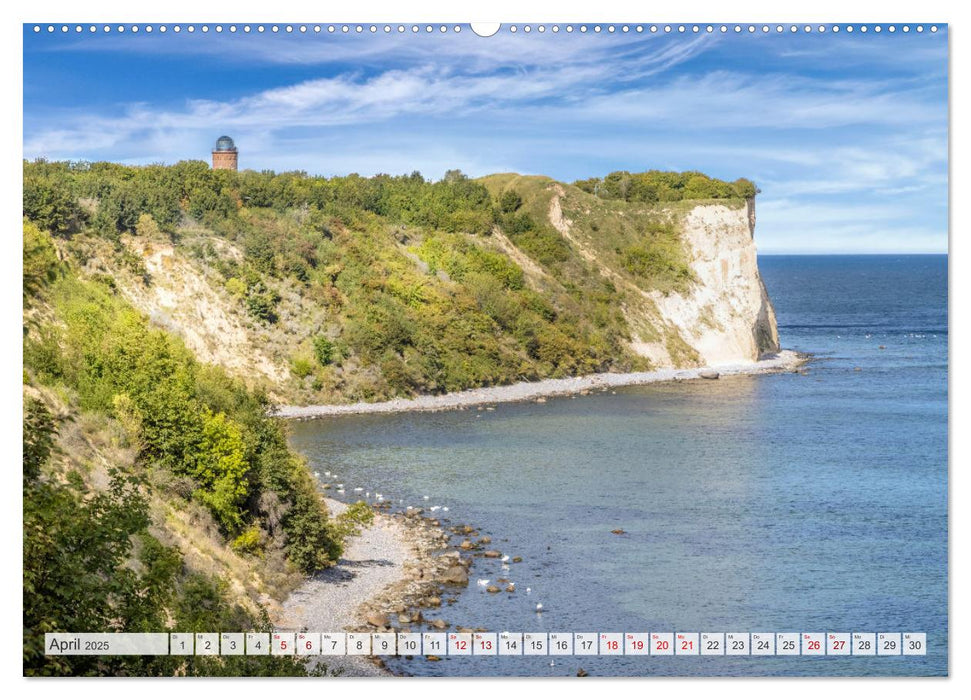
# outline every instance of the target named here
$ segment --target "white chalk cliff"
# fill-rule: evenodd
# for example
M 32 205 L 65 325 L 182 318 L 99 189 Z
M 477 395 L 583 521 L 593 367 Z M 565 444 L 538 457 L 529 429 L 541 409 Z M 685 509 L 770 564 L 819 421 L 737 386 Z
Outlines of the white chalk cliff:
M 644 291 L 603 261 L 590 234 L 578 231 L 564 210 L 568 206 L 576 212 L 585 206 L 558 184 L 553 184 L 548 214 L 550 222 L 588 262 L 598 267 L 600 273 L 628 291 L 630 300 L 624 311 L 632 331 L 631 348 L 636 354 L 649 359 L 655 368 L 674 368 L 696 366 L 723 366 L 755 363 L 762 356 L 780 351 L 775 313 L 758 269 L 755 240 L 755 202 L 720 204 L 707 202 L 698 204 L 685 212 L 672 209 L 667 213 L 678 225 L 687 260 L 694 280 L 685 291 Z
M 662 321 L 675 329 L 684 341 L 697 352 L 701 364 L 709 366 L 755 362 L 761 355 L 779 351 L 779 340 L 775 313 L 758 269 L 756 245 L 754 240 L 755 218 L 754 200 L 745 207 L 738 208 L 709 204 L 695 206 L 683 219 L 682 236 L 690 258 L 690 267 L 697 281 L 687 294 L 654 292 L 650 294 Z M 640 343 L 636 350 L 641 354 L 670 362 L 666 349 L 658 344 Z

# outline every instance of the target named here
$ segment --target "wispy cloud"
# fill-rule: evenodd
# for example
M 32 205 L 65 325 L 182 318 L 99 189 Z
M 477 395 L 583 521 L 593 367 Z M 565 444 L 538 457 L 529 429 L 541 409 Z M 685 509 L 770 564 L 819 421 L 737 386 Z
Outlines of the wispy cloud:
M 205 157 L 217 133 L 230 132 L 240 145 L 243 167 L 305 170 L 322 174 L 408 172 L 417 169 L 434 176 L 453 166 L 475 175 L 501 170 L 541 173 L 568 180 L 621 169 L 675 168 L 704 170 L 721 177 L 753 177 L 762 188 L 758 227 L 763 248 L 849 249 L 861 245 L 912 250 L 946 246 L 947 196 L 947 70 L 945 37 L 737 37 L 713 35 L 501 35 L 483 40 L 466 32 L 460 35 L 327 35 L 115 36 L 59 42 L 25 37 L 25 157 L 153 162 Z M 57 101 L 58 85 L 84 78 L 88 90 L 71 101 Z M 113 73 L 132 63 L 130 82 L 115 89 Z

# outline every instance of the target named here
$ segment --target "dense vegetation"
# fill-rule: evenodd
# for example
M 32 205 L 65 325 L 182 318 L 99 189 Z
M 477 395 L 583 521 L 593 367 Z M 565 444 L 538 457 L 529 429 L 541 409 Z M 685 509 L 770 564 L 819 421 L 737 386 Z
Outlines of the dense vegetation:
M 165 543 L 167 522 L 152 514 L 153 509 L 202 507 L 218 537 L 243 555 L 257 559 L 277 550 L 294 570 L 309 573 L 332 564 L 341 553 L 341 539 L 356 523 L 330 520 L 304 463 L 289 450 L 282 424 L 267 416 L 268 402 L 219 369 L 197 363 L 179 340 L 155 328 L 113 293 L 111 279 L 83 280 L 72 265 L 61 262 L 49 233 L 24 220 L 24 286 L 24 667 L 27 674 L 44 674 L 301 673 L 304 667 L 285 660 L 45 657 L 42 648 L 44 631 L 123 631 L 268 629 L 268 621 L 243 608 L 228 595 L 225 582 L 188 568 L 178 547 Z M 59 448 L 59 431 L 79 422 L 107 429 L 104 453 L 94 448 L 95 431 L 82 432 L 71 450 Z M 104 459 L 108 453 L 131 459 Z M 358 522 L 368 516 L 356 510 Z
M 713 178 L 696 171 L 676 172 L 652 170 L 640 173 L 632 173 L 625 171 L 615 171 L 602 178 L 592 178 L 575 182 L 575 186 L 585 191 L 603 198 L 645 203 L 670 202 L 686 200 L 721 199 L 748 199 L 754 197 L 758 190 L 750 180 L 742 178 L 729 182 Z
M 296 401 L 324 402 L 379 399 L 599 371 L 645 369 L 644 361 L 629 351 L 630 329 L 623 313 L 625 294 L 551 225 L 545 210 L 550 199 L 545 178 L 497 188 L 494 179 L 472 180 L 455 170 L 433 183 L 420 175 L 322 178 L 293 173 L 213 171 L 197 160 L 166 166 L 131 167 L 108 163 L 49 163 L 24 163 L 24 215 L 65 242 L 62 249 L 81 264 L 98 255 L 94 240 L 115 247 L 109 267 L 130 272 L 146 287 L 152 283 L 128 240 L 163 240 L 206 271 L 210 283 L 223 290 L 293 376 L 290 386 L 273 388 Z M 628 216 L 621 214 L 587 227 L 603 258 L 645 290 L 681 289 L 692 282 L 681 248 L 676 221 L 644 210 Z M 598 195 L 643 203 L 696 197 L 739 198 L 755 193 L 749 182 L 726 183 L 694 173 L 617 174 L 577 185 Z M 492 235 L 497 230 L 545 273 L 531 278 Z M 208 482 L 214 507 L 244 499 L 200 472 L 194 476 Z M 208 428 L 225 437 L 228 431 L 212 422 Z

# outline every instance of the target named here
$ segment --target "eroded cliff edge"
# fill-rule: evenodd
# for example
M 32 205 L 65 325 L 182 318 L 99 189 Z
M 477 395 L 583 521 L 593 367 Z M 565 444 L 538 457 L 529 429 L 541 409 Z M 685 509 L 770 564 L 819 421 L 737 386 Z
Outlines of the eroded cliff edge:
M 551 195 L 548 214 L 551 224 L 578 249 L 583 257 L 629 293 L 624 312 L 632 332 L 630 347 L 634 353 L 649 360 L 655 369 L 751 363 L 780 349 L 775 311 L 759 271 L 755 238 L 755 200 L 720 202 L 682 202 L 637 208 L 619 203 L 597 203 L 599 211 L 592 211 L 590 196 L 555 184 L 550 186 Z M 684 263 L 690 273 L 685 283 L 653 290 L 619 265 L 611 265 L 611 257 L 601 233 L 603 226 L 592 221 L 618 219 L 632 228 L 659 221 L 672 225 L 677 233 Z
M 779 351 L 779 339 L 775 312 L 758 268 L 755 240 L 755 203 L 751 199 L 745 208 L 730 208 L 720 204 L 699 204 L 684 216 L 682 226 L 683 241 L 690 259 L 689 265 L 697 281 L 687 293 L 650 293 L 662 322 L 675 328 L 685 342 L 697 352 L 701 364 L 711 366 L 756 361 L 761 355 Z M 639 352 L 655 359 L 663 366 L 673 366 L 672 360 L 658 343 L 643 343 L 635 349 Z

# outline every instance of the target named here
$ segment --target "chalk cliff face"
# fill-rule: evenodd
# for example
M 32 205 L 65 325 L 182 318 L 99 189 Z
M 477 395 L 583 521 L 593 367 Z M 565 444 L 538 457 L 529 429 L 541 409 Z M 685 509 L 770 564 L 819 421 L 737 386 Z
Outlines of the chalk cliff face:
M 682 220 L 682 238 L 696 281 L 687 293 L 649 293 L 662 323 L 675 330 L 682 340 L 696 352 L 698 364 L 712 366 L 752 362 L 764 354 L 779 351 L 779 340 L 775 313 L 758 269 L 754 238 L 755 216 L 754 200 L 745 207 L 731 208 L 722 205 L 700 204 L 688 212 Z M 685 363 L 671 359 L 667 343 L 634 342 L 635 351 L 666 367 Z

